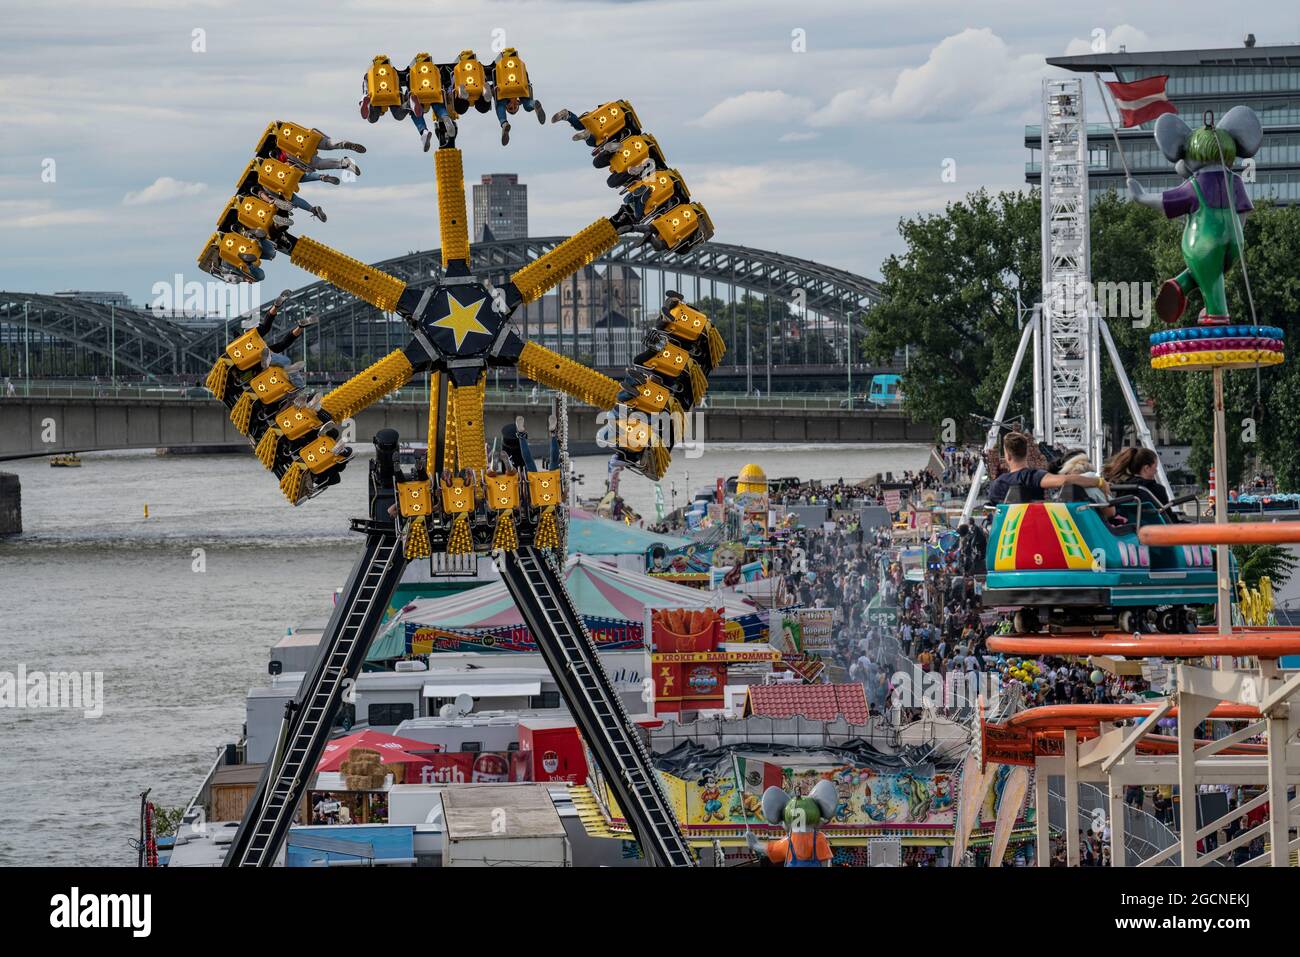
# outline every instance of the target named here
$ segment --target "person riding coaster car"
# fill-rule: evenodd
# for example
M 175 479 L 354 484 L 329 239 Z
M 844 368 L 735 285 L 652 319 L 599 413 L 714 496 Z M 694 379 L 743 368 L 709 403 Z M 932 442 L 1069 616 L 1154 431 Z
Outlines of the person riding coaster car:
M 1004 453 L 1013 470 L 995 480 L 989 498 L 998 498 L 985 559 L 987 574 L 982 600 L 985 608 L 1014 609 L 1015 631 L 1029 634 L 1043 629 L 1115 627 L 1124 632 L 1152 631 L 1181 632 L 1196 628 L 1198 608 L 1216 603 L 1217 591 L 1213 551 L 1208 547 L 1145 547 L 1137 538 L 1142 524 L 1171 524 L 1173 508 L 1195 499 L 1190 495 L 1161 505 L 1149 491 L 1133 486 L 1109 486 L 1096 475 L 1079 472 L 1066 475 L 1025 466 L 1027 437 L 1013 433 L 1004 439 Z M 1047 501 L 1043 489 L 1060 489 L 1060 501 Z

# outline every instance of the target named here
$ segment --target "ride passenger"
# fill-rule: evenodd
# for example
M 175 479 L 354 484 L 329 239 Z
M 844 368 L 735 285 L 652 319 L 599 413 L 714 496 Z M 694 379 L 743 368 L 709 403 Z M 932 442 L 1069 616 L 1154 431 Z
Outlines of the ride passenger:
M 1096 509 L 1103 520 L 1118 524 L 1123 522 L 1122 517 L 1116 522 L 1116 508 L 1108 504 L 1108 496 L 1102 487 L 1091 487 L 1086 489 L 1086 493 L 1090 502 L 1100 506 Z M 1085 453 L 1078 453 L 1067 459 L 1061 467 L 1060 473 L 1064 475 L 1085 475 L 1094 477 L 1098 474 Z
M 1018 486 L 1024 489 L 1025 500 L 1031 502 L 1044 500 L 1046 490 L 1060 488 L 1066 485 L 1078 485 L 1088 488 L 1102 488 L 1103 479 L 1095 475 L 1087 475 L 1050 473 L 1043 469 L 1028 467 L 1029 437 L 1021 433 L 1011 432 L 1003 438 L 1003 456 L 1010 470 L 990 482 L 986 503 L 994 506 L 1003 502 L 1012 487 Z
M 1103 465 L 1103 476 L 1112 484 L 1135 485 L 1147 491 L 1155 501 L 1158 508 L 1168 504 L 1170 500 L 1168 491 L 1158 479 L 1159 458 L 1153 450 L 1139 446 L 1132 446 L 1122 449 Z

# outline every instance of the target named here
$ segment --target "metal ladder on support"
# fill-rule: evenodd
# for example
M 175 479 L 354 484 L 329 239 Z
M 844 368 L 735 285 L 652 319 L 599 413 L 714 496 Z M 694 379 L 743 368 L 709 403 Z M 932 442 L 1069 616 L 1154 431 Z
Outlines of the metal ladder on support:
M 224 866 L 273 866 L 305 789 L 324 748 L 343 696 L 345 681 L 355 679 L 405 565 L 401 540 L 392 528 L 370 530 L 365 549 L 328 624 L 311 669 L 286 713 L 277 748 L 269 761 L 223 862 Z
M 505 553 L 501 575 L 537 642 L 568 706 L 647 858 L 658 866 L 694 867 L 695 861 L 635 727 L 631 724 L 600 660 L 596 647 L 552 563 L 532 546 Z

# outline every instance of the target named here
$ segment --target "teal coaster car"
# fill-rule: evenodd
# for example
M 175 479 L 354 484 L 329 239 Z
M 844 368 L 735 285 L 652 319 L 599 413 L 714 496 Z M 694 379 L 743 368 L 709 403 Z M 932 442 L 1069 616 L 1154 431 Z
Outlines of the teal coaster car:
M 1196 498 L 1190 495 L 1163 507 L 1144 489 L 1134 486 L 1113 486 L 1116 497 L 1104 502 L 1090 500 L 1082 487 L 1066 486 L 1060 502 L 1024 502 L 1022 489 L 1013 488 L 1007 501 L 998 506 L 989 534 L 986 556 L 987 577 L 981 603 L 988 608 L 1015 608 L 1014 629 L 1022 633 L 1069 628 L 1113 626 L 1122 632 L 1157 631 L 1176 633 L 1196 630 L 1198 608 L 1217 604 L 1215 553 L 1210 546 L 1147 547 L 1138 541 L 1140 526 L 1174 522 L 1173 507 Z M 1111 506 L 1122 523 L 1104 519 L 1101 511 Z

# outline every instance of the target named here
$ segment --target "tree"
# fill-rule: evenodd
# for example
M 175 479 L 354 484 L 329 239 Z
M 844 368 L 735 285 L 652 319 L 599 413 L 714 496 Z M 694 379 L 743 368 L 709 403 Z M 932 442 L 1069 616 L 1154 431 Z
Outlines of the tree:
M 1292 576 L 1300 561 L 1284 546 L 1276 544 L 1247 544 L 1232 546 L 1232 553 L 1237 562 L 1239 579 L 1252 589 L 1257 588 L 1261 578 L 1269 577 L 1275 593 L 1281 589 Z
M 947 206 L 943 213 L 901 220 L 898 227 L 907 249 L 883 263 L 882 302 L 867 312 L 862 356 L 879 360 L 905 345 L 911 346 L 911 364 L 903 382 L 907 410 L 917 419 L 938 426 L 946 417 L 965 424 L 969 413 L 992 414 L 1018 344 L 1017 291 L 1022 305 L 1030 308 L 1040 297 L 1040 216 L 1037 190 L 989 196 L 983 189 Z M 1183 223 L 1109 193 L 1098 199 L 1091 208 L 1091 262 L 1094 287 L 1122 363 L 1139 393 L 1151 399 L 1158 424 L 1193 447 L 1189 465 L 1204 481 L 1212 458 L 1212 376 L 1208 373 L 1151 369 L 1149 335 L 1160 330 L 1161 322 L 1141 308 L 1162 282 L 1183 269 L 1180 245 Z M 1229 468 L 1224 485 L 1236 482 L 1250 454 L 1273 468 L 1280 487 L 1300 489 L 1300 367 L 1291 361 L 1280 366 L 1226 373 Z M 1245 223 L 1247 261 L 1257 323 L 1281 327 L 1293 343 L 1300 334 L 1300 208 L 1261 204 Z M 1109 360 L 1102 358 L 1103 412 L 1112 448 L 1124 444 L 1128 414 Z M 1252 321 L 1240 267 L 1229 275 L 1229 299 L 1238 322 Z M 1012 394 L 1009 416 L 1030 413 L 1031 372 L 1026 364 Z M 1194 293 L 1181 323 L 1193 324 L 1202 303 Z M 1115 314 L 1113 290 L 1124 290 L 1127 307 Z
M 917 419 L 938 426 L 949 417 L 963 429 L 971 413 L 992 413 L 1019 340 L 1018 302 L 1031 306 L 1039 294 L 1038 193 L 1001 193 L 994 197 L 981 190 L 947 206 L 943 212 L 900 221 L 899 231 L 907 246 L 904 254 L 892 256 L 883 264 L 883 300 L 867 312 L 861 355 L 873 363 L 885 360 L 907 345 L 913 349 L 902 383 L 906 409 Z M 1027 375 L 1017 389 L 1019 407 L 1024 408 L 1030 392 Z

